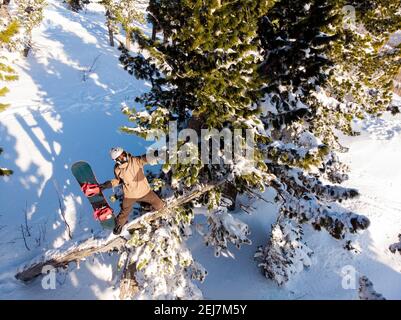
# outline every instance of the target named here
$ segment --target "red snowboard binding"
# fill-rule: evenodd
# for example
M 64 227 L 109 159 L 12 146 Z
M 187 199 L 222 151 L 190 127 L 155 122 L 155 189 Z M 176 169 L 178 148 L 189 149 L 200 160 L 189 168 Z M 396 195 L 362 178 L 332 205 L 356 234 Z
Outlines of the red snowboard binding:
M 113 216 L 113 212 L 111 208 L 107 207 L 103 207 L 103 208 L 96 209 L 93 213 L 95 220 L 104 221 L 105 221 L 112 218 Z
M 88 197 L 92 197 L 99 194 L 101 192 L 100 188 L 98 184 L 84 183 L 81 187 L 82 190 L 84 194 Z

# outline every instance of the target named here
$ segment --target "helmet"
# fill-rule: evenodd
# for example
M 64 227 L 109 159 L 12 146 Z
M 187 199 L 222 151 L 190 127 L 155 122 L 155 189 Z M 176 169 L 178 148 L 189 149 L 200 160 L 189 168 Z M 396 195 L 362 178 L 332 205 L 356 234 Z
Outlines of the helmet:
M 120 147 L 115 147 L 110 150 L 110 155 L 113 160 L 115 160 L 125 151 Z

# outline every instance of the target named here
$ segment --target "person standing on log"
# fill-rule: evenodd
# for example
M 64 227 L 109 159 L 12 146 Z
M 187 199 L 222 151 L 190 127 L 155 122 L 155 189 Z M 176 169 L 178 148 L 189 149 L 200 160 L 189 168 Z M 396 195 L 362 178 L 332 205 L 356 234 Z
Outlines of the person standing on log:
M 110 155 L 114 162 L 115 160 L 114 172 L 115 178 L 99 185 L 102 190 L 112 188 L 122 184 L 124 196 L 121 204 L 121 208 L 120 212 L 116 218 L 116 225 L 113 232 L 116 235 L 120 234 L 124 225 L 128 222 L 128 217 L 135 203 L 142 202 L 150 204 L 154 210 L 159 210 L 165 207 L 165 203 L 150 187 L 144 172 L 143 166 L 150 163 L 147 160 L 146 155 L 138 156 L 134 156 L 119 147 L 110 149 Z

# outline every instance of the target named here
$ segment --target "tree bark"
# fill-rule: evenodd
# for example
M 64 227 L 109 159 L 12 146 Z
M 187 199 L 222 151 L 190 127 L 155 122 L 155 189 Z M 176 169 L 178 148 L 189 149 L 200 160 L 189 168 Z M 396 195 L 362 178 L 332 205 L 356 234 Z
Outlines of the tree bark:
M 26 45 L 23 50 L 23 55 L 26 59 L 28 57 L 29 53 L 29 52 L 31 48 L 30 46 Z
M 97 253 L 102 253 L 112 251 L 121 250 L 128 240 L 120 236 L 107 240 L 106 238 L 92 238 L 71 246 L 64 250 L 60 249 L 54 252 L 47 253 L 22 268 L 15 276 L 18 280 L 25 281 L 29 281 L 42 274 L 42 268 L 49 265 L 56 268 L 65 267 L 70 263 L 79 261 Z M 164 208 L 158 211 L 149 212 L 128 223 L 124 228 L 130 232 L 142 228 L 144 224 L 153 222 L 169 214 L 174 214 L 174 209 L 197 198 L 203 194 L 227 182 L 223 179 L 221 181 L 200 185 L 187 194 L 179 197 L 170 203 Z
M 111 14 L 109 10 L 106 10 L 106 14 L 105 14 L 107 21 L 107 25 L 109 38 L 109 42 L 110 46 L 114 47 L 114 36 L 112 24 L 111 18 Z
M 111 47 L 114 47 L 114 36 L 112 28 L 109 26 L 108 26 L 109 42 Z
M 126 31 L 126 49 L 129 50 L 130 50 L 131 45 L 131 41 L 130 32 L 128 31 Z
M 111 241 L 105 242 L 101 241 L 105 239 L 97 238 L 89 239 L 78 245 L 74 245 L 64 251 L 60 250 L 53 253 L 47 258 L 46 255 L 31 264 L 16 274 L 16 279 L 23 281 L 29 281 L 42 274 L 43 267 L 47 266 L 51 266 L 55 268 L 65 267 L 72 262 L 77 262 L 96 253 L 101 253 L 119 249 L 123 247 L 127 240 L 121 237 L 117 237 Z
M 134 294 L 139 290 L 137 281 L 135 277 L 136 269 L 136 263 L 132 263 L 130 264 L 128 260 L 127 266 L 124 268 L 120 282 L 120 300 L 124 300 L 131 299 Z
M 152 41 L 155 41 L 156 39 L 157 31 L 157 27 L 156 23 L 154 23 L 152 29 Z
M 394 93 L 398 94 L 396 95 L 401 95 L 401 70 L 400 73 L 395 77 L 394 82 Z
M 169 36 L 168 36 L 166 32 L 164 32 L 163 35 L 163 44 L 166 45 L 167 45 Z

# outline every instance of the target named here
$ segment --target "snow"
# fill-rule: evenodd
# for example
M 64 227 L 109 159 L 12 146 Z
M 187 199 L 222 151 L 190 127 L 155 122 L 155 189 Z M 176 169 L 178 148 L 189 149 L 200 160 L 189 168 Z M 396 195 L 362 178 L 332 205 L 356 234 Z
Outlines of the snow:
M 113 164 L 108 156 L 109 147 L 119 145 L 136 154 L 144 153 L 150 143 L 134 136 L 121 133 L 117 128 L 127 124 L 127 118 L 121 112 L 121 103 L 141 109 L 134 101 L 135 97 L 147 89 L 146 83 L 137 80 L 122 69 L 118 63 L 119 50 L 109 47 L 103 9 L 98 4 L 90 4 L 87 10 L 78 14 L 68 10 L 58 1 L 50 0 L 41 26 L 33 32 L 34 48 L 27 60 L 14 54 L 12 60 L 21 79 L 9 85 L 10 92 L 5 99 L 13 104 L 8 110 L 0 114 L 0 146 L 4 148 L 4 153 L 0 158 L 1 165 L 14 170 L 14 175 L 1 181 L 0 206 L 0 299 L 118 299 L 115 276 L 117 256 L 105 254 L 92 257 L 57 274 L 56 290 L 43 290 L 40 277 L 27 285 L 13 278 L 18 269 L 47 250 L 60 250 L 71 245 L 61 214 L 58 201 L 59 192 L 66 218 L 72 230 L 73 241 L 79 241 L 100 232 L 100 226 L 92 219 L 90 205 L 81 195 L 80 190 L 70 172 L 70 167 L 75 161 L 83 159 L 92 164 L 101 183 L 111 177 Z M 351 151 L 340 156 L 351 168 L 350 177 L 345 186 L 359 188 L 361 197 L 341 203 L 344 207 L 367 216 L 371 221 L 371 228 L 355 237 L 356 251 L 343 250 L 344 243 L 334 239 L 325 232 L 314 232 L 310 226 L 304 226 L 305 241 L 314 252 L 311 267 L 294 276 L 288 284 L 280 287 L 263 276 L 254 258 L 258 247 L 266 244 L 277 215 L 277 207 L 262 201 L 253 201 L 254 212 L 251 216 L 239 210 L 231 214 L 233 218 L 239 218 L 249 226 L 251 244 L 243 246 L 238 250 L 234 247 L 230 248 L 231 256 L 215 258 L 213 248 L 204 246 L 202 236 L 195 231 L 187 243 L 195 258 L 209 272 L 204 282 L 198 284 L 206 299 L 358 299 L 358 279 L 361 274 L 370 279 L 375 289 L 388 299 L 401 299 L 401 255 L 389 252 L 389 246 L 398 241 L 398 235 L 401 231 L 401 202 L 399 198 L 401 132 L 401 117 L 386 114 L 382 119 L 372 118 L 354 123 L 363 133 L 357 137 L 341 137 L 343 143 Z M 356 285 L 351 288 L 343 288 L 345 270 L 355 271 Z M 25 248 L 21 230 L 25 225 L 25 210 L 30 234 L 26 239 L 29 250 Z M 275 196 L 269 188 L 263 196 L 269 200 Z M 196 223 L 204 223 L 205 216 L 197 214 Z M 271 109 L 268 100 L 265 105 L 266 113 Z M 320 98 L 331 104 L 322 92 Z M 241 196 L 240 201 L 247 205 L 247 199 Z
M 391 36 L 388 42 L 388 45 L 394 48 L 401 44 L 401 30 L 397 30 L 399 31 L 394 32 Z

